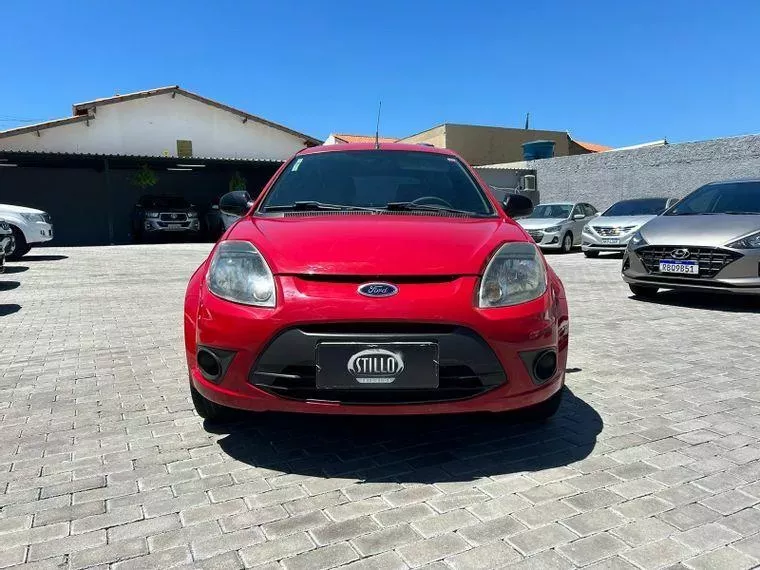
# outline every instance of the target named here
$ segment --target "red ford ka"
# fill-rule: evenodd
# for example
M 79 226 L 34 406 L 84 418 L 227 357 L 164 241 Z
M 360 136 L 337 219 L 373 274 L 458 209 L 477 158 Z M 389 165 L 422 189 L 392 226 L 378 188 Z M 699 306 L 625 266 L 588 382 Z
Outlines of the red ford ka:
M 317 147 L 301 151 L 279 169 L 254 204 L 245 193 L 233 192 L 221 198 L 220 210 L 241 218 L 226 232 L 190 280 L 185 299 L 184 330 L 192 399 L 199 415 L 209 420 L 222 420 L 229 409 L 338 414 L 431 414 L 525 409 L 530 418 L 545 419 L 553 415 L 560 404 L 568 346 L 568 310 L 563 285 L 527 234 L 509 216 L 528 215 L 533 208 L 529 199 L 511 195 L 500 205 L 473 171 L 454 152 L 422 146 L 395 144 L 354 144 Z

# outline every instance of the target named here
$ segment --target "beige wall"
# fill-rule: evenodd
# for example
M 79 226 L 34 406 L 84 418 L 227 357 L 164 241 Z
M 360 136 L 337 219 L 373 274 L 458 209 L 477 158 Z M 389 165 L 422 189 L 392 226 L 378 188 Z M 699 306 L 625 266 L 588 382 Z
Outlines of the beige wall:
M 540 140 L 551 140 L 555 142 L 555 156 L 567 156 L 569 152 L 569 136 L 563 132 L 473 126 L 463 125 L 446 125 L 446 143 L 448 148 L 458 153 L 470 164 L 479 165 L 518 161 L 523 160 L 522 143 Z
M 441 148 L 448 148 L 446 145 L 446 132 L 448 125 L 444 124 L 420 133 L 415 134 L 398 141 L 400 142 L 412 144 L 421 143 L 431 144 L 436 147 Z

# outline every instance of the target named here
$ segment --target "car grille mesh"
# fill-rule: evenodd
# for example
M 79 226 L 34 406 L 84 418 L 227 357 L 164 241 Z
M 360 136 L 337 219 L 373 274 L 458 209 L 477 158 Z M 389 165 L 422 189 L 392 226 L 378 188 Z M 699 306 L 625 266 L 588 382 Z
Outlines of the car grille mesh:
M 187 215 L 183 213 L 161 213 L 159 220 L 166 222 L 183 222 L 187 220 Z
M 530 236 L 534 241 L 539 242 L 543 239 L 543 235 L 544 235 L 542 231 L 528 231 L 529 236 Z
M 613 237 L 621 235 L 627 233 L 637 226 L 616 227 L 600 226 L 592 226 L 592 229 L 599 235 L 605 237 Z
M 699 278 L 713 278 L 724 268 L 731 263 L 742 257 L 739 253 L 718 248 L 680 246 L 646 246 L 635 251 L 650 274 L 662 275 L 659 270 L 659 264 L 661 259 L 674 259 L 673 251 L 677 249 L 688 250 L 689 255 L 682 260 L 697 261 L 699 266 Z

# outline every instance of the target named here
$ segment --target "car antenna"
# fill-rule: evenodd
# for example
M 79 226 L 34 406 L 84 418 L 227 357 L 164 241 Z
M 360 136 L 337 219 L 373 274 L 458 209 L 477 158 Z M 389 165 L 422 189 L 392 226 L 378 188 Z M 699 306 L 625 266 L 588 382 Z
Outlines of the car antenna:
M 376 127 L 375 140 L 375 147 L 376 149 L 380 149 L 379 138 L 379 126 L 381 110 L 382 105 L 382 101 L 380 101 L 378 110 Z

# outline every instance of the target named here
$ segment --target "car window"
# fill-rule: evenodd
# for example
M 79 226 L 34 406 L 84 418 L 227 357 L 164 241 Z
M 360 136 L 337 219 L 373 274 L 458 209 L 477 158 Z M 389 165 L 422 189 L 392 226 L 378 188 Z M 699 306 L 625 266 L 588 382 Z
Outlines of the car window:
M 428 152 L 367 150 L 327 152 L 297 156 L 277 180 L 260 207 L 260 212 L 302 201 L 313 201 L 351 207 L 382 207 L 395 202 L 415 202 L 448 207 L 484 215 L 494 213 L 490 203 L 481 189 L 460 161 L 454 157 Z
M 565 219 L 570 217 L 570 213 L 572 209 L 572 205 L 560 204 L 543 204 L 535 207 L 532 213 L 527 218 L 556 218 Z
M 667 200 L 664 198 L 650 198 L 646 199 L 623 200 L 614 204 L 603 213 L 603 216 L 627 216 L 650 215 L 657 215 L 663 212 L 666 208 Z
M 572 216 L 579 214 L 583 215 L 585 218 L 585 213 L 583 209 L 582 205 L 578 204 L 573 208 Z
M 731 214 L 760 214 L 760 182 L 752 181 L 717 183 L 704 186 L 698 189 L 671 208 L 665 215 Z
M 589 204 L 584 204 L 584 209 L 587 217 L 591 217 L 595 215 L 597 211 L 594 207 Z

